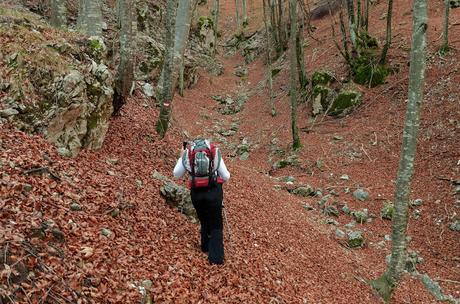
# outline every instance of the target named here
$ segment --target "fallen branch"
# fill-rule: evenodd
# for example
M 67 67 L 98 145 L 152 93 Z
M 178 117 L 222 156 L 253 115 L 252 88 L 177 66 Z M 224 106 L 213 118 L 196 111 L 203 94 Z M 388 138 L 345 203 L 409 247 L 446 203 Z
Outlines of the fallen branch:
M 23 172 L 24 175 L 37 174 L 43 174 L 47 173 L 54 179 L 58 181 L 61 181 L 61 179 L 57 174 L 53 172 L 47 167 L 35 167 L 37 168 L 32 168 L 27 170 Z

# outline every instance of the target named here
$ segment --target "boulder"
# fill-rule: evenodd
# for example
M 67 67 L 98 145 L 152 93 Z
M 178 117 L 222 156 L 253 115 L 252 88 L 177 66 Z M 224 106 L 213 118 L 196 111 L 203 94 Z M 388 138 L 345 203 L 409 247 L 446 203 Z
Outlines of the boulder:
M 195 210 L 192 203 L 190 194 L 190 190 L 182 186 L 178 185 L 174 182 L 168 178 L 155 171 L 152 176 L 154 178 L 158 180 L 163 182 L 163 186 L 160 187 L 160 194 L 165 200 L 167 204 L 176 209 L 180 212 L 186 215 L 188 219 L 194 223 L 198 223 L 198 218 Z
M 315 192 L 313 187 L 309 185 L 305 185 L 307 186 L 300 186 L 292 190 L 291 193 L 298 196 L 306 197 L 314 195 Z
M 381 211 L 381 218 L 384 219 L 391 220 L 395 211 L 394 205 L 392 202 L 388 202 L 386 203 L 385 203 Z
M 277 169 L 286 168 L 284 167 L 291 166 L 296 166 L 300 163 L 297 157 L 297 155 L 292 155 L 288 157 L 288 158 L 280 160 L 274 163 L 272 167 L 276 170 Z
M 348 234 L 348 246 L 352 248 L 362 247 L 364 243 L 364 237 L 362 232 L 360 231 L 354 231 L 349 233 Z
M 361 209 L 363 210 L 353 211 L 352 210 L 351 214 L 358 223 L 362 224 L 366 222 L 369 218 L 369 214 L 368 209 Z
M 329 107 L 329 115 L 334 116 L 344 116 L 350 113 L 357 107 L 361 104 L 362 100 L 362 95 L 360 92 L 353 90 L 346 90 L 344 89 L 339 92 L 337 96 Z
M 312 75 L 312 86 L 314 87 L 318 85 L 328 86 L 335 81 L 335 76 L 333 72 L 326 70 L 318 70 L 320 71 L 315 71 Z
M 338 207 L 336 207 L 332 205 L 329 205 L 324 208 L 323 213 L 328 216 L 333 216 L 338 217 L 340 214 L 337 208 Z
M 369 193 L 363 189 L 361 188 L 359 188 L 353 192 L 353 196 L 358 200 L 362 201 L 366 201 L 369 197 Z
M 450 224 L 449 228 L 453 231 L 460 232 L 460 219 L 458 219 L 456 220 Z

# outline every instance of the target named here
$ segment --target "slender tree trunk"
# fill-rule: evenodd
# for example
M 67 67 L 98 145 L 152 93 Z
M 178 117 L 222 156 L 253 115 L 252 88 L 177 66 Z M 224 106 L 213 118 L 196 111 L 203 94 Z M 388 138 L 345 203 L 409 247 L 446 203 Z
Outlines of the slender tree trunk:
M 119 6 L 119 16 L 120 20 L 118 21 L 121 26 L 120 37 L 120 62 L 118 68 L 117 77 L 115 83 L 114 97 L 113 98 L 114 115 L 117 115 L 122 107 L 125 103 L 130 94 L 134 77 L 133 48 L 132 42 L 133 42 L 133 0 L 118 0 L 117 6 Z
M 236 16 L 236 20 L 237 30 L 240 26 L 240 18 L 239 5 L 239 1 L 241 0 L 235 0 L 235 8 Z
M 102 36 L 102 21 L 101 0 L 80 0 L 80 9 L 79 16 L 80 24 L 79 28 L 89 36 Z
M 390 47 L 392 39 L 392 18 L 393 4 L 393 0 L 388 0 L 387 24 L 386 33 L 386 41 L 382 51 L 380 62 L 383 66 L 386 62 L 387 56 L 387 53 Z
M 390 264 L 386 272 L 378 279 L 370 283 L 382 296 L 387 302 L 390 298 L 392 292 L 401 278 L 404 268 L 406 260 L 406 235 L 408 220 L 407 212 L 410 193 L 410 187 L 414 169 L 414 163 L 416 152 L 416 145 L 418 128 L 420 123 L 420 110 L 423 97 L 423 92 L 426 62 L 426 40 L 427 18 L 427 5 L 426 0 L 414 0 L 413 9 L 413 28 L 409 88 L 409 101 L 407 107 L 405 124 L 403 134 L 403 140 L 395 193 L 395 211 L 392 223 L 392 248 Z
M 217 49 L 218 32 L 218 28 L 220 9 L 220 5 L 219 0 L 213 0 L 212 13 L 213 20 L 214 40 L 215 41 L 214 48 L 214 53 L 216 53 Z
M 86 27 L 83 23 L 84 23 L 84 17 L 86 14 L 86 1 L 84 0 L 79 0 L 78 12 L 77 21 L 77 28 L 81 30 Z
M 267 17 L 268 13 L 267 10 L 269 9 L 270 5 L 270 4 L 265 3 L 271 0 L 263 0 L 263 5 L 264 21 L 266 36 L 267 58 L 267 77 L 269 93 L 270 105 L 271 111 L 271 115 L 274 116 L 276 115 L 276 111 L 274 103 L 273 88 L 273 82 L 272 67 L 271 60 L 272 56 L 271 51 L 272 47 L 271 42 L 271 35 L 270 35 Z
M 356 25 L 358 33 L 358 36 L 362 25 L 362 13 L 361 0 L 357 0 L 356 4 L 357 8 Z
M 243 27 L 246 27 L 248 25 L 247 10 L 247 2 L 246 0 L 242 0 L 242 9 Z
M 304 23 L 303 16 L 304 18 L 303 12 L 302 14 L 302 19 L 300 23 L 301 25 L 299 29 L 298 27 L 296 38 L 296 49 L 297 65 L 299 77 L 300 90 L 303 91 L 308 83 L 305 67 L 304 53 L 303 46 L 303 33 L 302 31 Z
M 444 0 L 445 6 L 444 26 L 443 31 L 443 44 L 441 48 L 441 51 L 447 52 L 449 49 L 448 35 L 449 23 L 449 17 L 450 5 L 450 1 L 448 0 Z
M 67 13 L 66 6 L 66 2 L 63 0 L 51 0 L 51 25 L 58 28 L 65 28 L 67 23 L 67 16 L 66 18 Z
M 177 10 L 175 28 L 174 54 L 173 65 L 173 78 L 172 89 L 174 92 L 180 71 L 184 71 L 181 65 L 185 62 L 184 59 L 184 55 L 188 39 L 191 24 L 192 6 L 191 0 L 179 0 L 179 4 Z
M 173 95 L 172 81 L 173 77 L 173 66 L 175 31 L 176 0 L 167 0 L 166 17 L 166 26 L 165 49 L 163 68 L 164 71 L 162 71 L 163 77 L 160 77 L 157 90 L 158 90 L 158 100 L 160 104 L 160 115 L 156 125 L 156 130 L 161 137 L 164 137 L 168 128 L 170 117 L 171 107 L 171 103 Z
M 370 0 L 365 0 L 365 5 L 364 22 L 364 28 L 366 32 L 368 32 L 369 16 L 369 12 Z
M 358 51 L 357 44 L 356 24 L 355 13 L 354 4 L 354 0 L 346 0 L 349 23 L 350 40 L 351 40 L 352 47 L 354 51 Z
M 290 22 L 291 26 L 290 37 L 290 45 L 289 49 L 290 59 L 290 90 L 291 112 L 291 128 L 293 139 L 293 149 L 297 149 L 301 147 L 298 128 L 297 123 L 297 55 L 296 57 L 297 50 L 296 46 L 297 36 L 297 0 L 289 0 Z

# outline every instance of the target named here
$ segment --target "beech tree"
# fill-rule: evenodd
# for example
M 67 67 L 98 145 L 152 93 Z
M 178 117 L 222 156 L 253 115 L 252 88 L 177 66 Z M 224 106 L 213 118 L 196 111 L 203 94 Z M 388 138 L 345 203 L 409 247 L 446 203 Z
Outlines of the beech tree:
M 125 103 L 130 93 L 134 77 L 134 69 L 132 49 L 133 40 L 134 36 L 132 23 L 133 17 L 133 0 L 118 0 L 117 3 L 119 23 L 121 27 L 119 43 L 120 45 L 120 62 L 118 68 L 117 76 L 115 82 L 115 87 L 113 101 L 114 111 L 114 115 L 118 114 L 120 109 Z
M 160 105 L 160 114 L 156 125 L 156 129 L 161 138 L 165 135 L 168 127 L 170 116 L 172 96 L 173 96 L 172 82 L 174 42 L 175 26 L 176 0 L 167 0 L 166 15 L 165 24 L 166 22 L 165 49 L 163 65 L 161 76 L 158 83 L 157 92 L 157 99 Z
M 386 39 L 385 44 L 383 48 L 380 62 L 383 66 L 386 62 L 386 59 L 388 50 L 391 44 L 392 38 L 392 18 L 393 4 L 393 0 L 388 0 L 387 20 L 386 33 Z
M 217 48 L 218 24 L 219 20 L 220 8 L 220 4 L 219 0 L 213 0 L 212 9 L 211 15 L 212 15 L 213 20 L 214 40 L 216 42 L 214 45 L 214 54 Z
M 440 49 L 441 53 L 445 53 L 449 51 L 448 31 L 449 27 L 449 17 L 450 5 L 450 1 L 448 0 L 444 0 L 445 10 L 444 20 L 443 29 L 443 44 Z
M 407 106 L 405 124 L 403 132 L 403 140 L 395 192 L 395 210 L 392 222 L 392 250 L 390 263 L 385 273 L 379 278 L 371 282 L 371 284 L 387 302 L 390 299 L 392 292 L 402 277 L 406 261 L 406 234 L 408 222 L 408 217 L 407 213 L 409 200 L 410 187 L 414 169 L 414 161 L 416 153 L 416 148 L 417 134 L 420 122 L 420 110 L 423 97 L 423 92 L 426 62 L 426 41 L 427 19 L 427 4 L 426 0 L 414 0 L 413 7 L 413 33 L 412 37 L 411 62 L 409 74 L 409 85 L 408 94 L 409 100 Z
M 273 88 L 272 63 L 272 51 L 271 53 L 272 48 L 271 37 L 269 29 L 268 20 L 267 16 L 268 14 L 267 10 L 269 5 L 267 5 L 268 0 L 263 0 L 263 4 L 264 22 L 266 36 L 267 60 L 267 77 L 269 93 L 270 105 L 271 111 L 271 115 L 274 116 L 276 115 L 276 111 L 274 103 Z
M 50 21 L 52 26 L 59 28 L 61 28 L 66 27 L 67 21 L 66 13 L 67 15 L 67 13 L 65 0 L 51 0 L 51 19 Z
M 102 17 L 101 4 L 100 0 L 79 0 L 79 12 L 77 22 L 77 27 L 88 35 L 91 36 L 102 36 Z
M 297 69 L 297 14 L 297 0 L 289 0 L 290 24 L 290 44 L 289 48 L 290 66 L 290 80 L 289 84 L 290 90 L 291 114 L 291 130 L 293 138 L 293 149 L 297 149 L 301 147 L 298 128 L 297 123 L 297 83 L 298 85 L 297 76 L 298 76 Z

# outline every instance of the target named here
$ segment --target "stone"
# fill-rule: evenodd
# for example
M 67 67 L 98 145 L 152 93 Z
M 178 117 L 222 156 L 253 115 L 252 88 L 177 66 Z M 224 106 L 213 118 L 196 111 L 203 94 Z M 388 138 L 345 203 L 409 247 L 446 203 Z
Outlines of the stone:
M 348 175 L 345 174 L 341 176 L 340 179 L 345 181 L 349 181 L 350 179 Z
M 416 199 L 413 201 L 411 201 L 410 205 L 413 206 L 421 206 L 423 204 L 423 200 L 421 199 Z
M 333 138 L 334 141 L 339 141 L 343 140 L 343 137 L 339 135 L 334 135 Z
M 424 261 L 423 258 L 418 255 L 418 253 L 412 250 L 408 250 L 406 258 L 405 269 L 407 271 L 411 273 L 416 272 L 416 266 Z
M 121 212 L 119 208 L 114 208 L 111 212 L 111 216 L 114 218 L 116 218 L 120 213 Z
M 337 217 L 340 215 L 338 210 L 337 207 L 336 207 L 332 205 L 329 205 L 325 207 L 323 212 L 325 215 L 332 216 L 330 215 Z
M 119 158 L 109 158 L 105 161 L 109 164 L 112 165 L 117 165 L 119 160 L 117 159 Z
M 334 116 L 344 116 L 350 113 L 357 107 L 361 104 L 362 100 L 362 95 L 360 92 L 352 90 L 341 90 L 337 96 L 329 107 L 329 115 Z
M 362 201 L 366 201 L 369 197 L 369 193 L 363 189 L 359 188 L 353 192 L 353 196 L 358 200 Z
M 356 226 L 356 221 L 351 221 L 353 222 L 347 223 L 344 227 L 349 230 L 350 230 Z
M 454 193 L 455 195 L 460 194 L 460 185 L 457 185 L 454 190 Z
M 70 208 L 71 211 L 81 211 L 82 209 L 81 205 L 76 202 L 72 202 L 74 203 L 71 203 Z
M 349 215 L 350 213 L 351 215 L 351 210 L 348 206 L 348 205 L 345 204 L 342 208 L 342 210 L 344 213 Z
M 416 208 L 413 212 L 413 218 L 415 219 L 419 219 L 421 216 L 421 212 L 422 214 L 421 210 L 417 209 Z
M 314 193 L 314 188 L 309 185 L 305 185 L 307 186 L 301 186 L 296 188 L 291 191 L 292 194 L 299 196 L 305 197 L 312 196 Z
M 246 77 L 248 74 L 248 69 L 244 67 L 238 67 L 235 71 L 235 75 L 238 77 Z
M 460 232 L 460 220 L 458 219 L 456 220 L 450 224 L 449 228 L 451 228 L 449 229 L 456 232 Z
M 426 288 L 436 299 L 436 300 L 446 302 L 453 304 L 458 304 L 459 301 L 452 296 L 453 295 L 448 295 L 444 294 L 438 282 L 435 281 L 431 279 L 428 275 L 429 274 L 422 274 L 424 275 L 419 275 L 420 277 L 422 282 Z
M 163 182 L 163 186 L 160 189 L 160 194 L 165 200 L 168 205 L 178 210 L 182 213 L 186 215 L 192 222 L 197 222 L 198 218 L 194 207 L 191 201 L 190 190 L 182 186 L 178 185 L 174 182 L 168 179 Z
M 313 88 L 314 87 L 317 85 L 323 85 L 327 86 L 331 84 L 331 83 L 335 81 L 335 76 L 333 72 L 326 70 L 318 70 L 320 71 L 315 71 L 312 75 L 312 80 L 311 78 L 312 84 Z
M 314 208 L 310 205 L 306 203 L 306 204 L 303 205 L 303 208 L 308 211 L 314 210 Z
M 12 116 L 17 115 L 20 113 L 15 109 L 11 108 L 8 108 L 0 110 L 0 117 L 5 118 L 11 117 Z
M 381 218 L 384 219 L 391 220 L 395 211 L 394 204 L 391 202 L 386 202 L 381 210 Z
M 31 191 L 33 188 L 33 186 L 27 183 L 26 183 L 22 185 L 22 191 L 26 193 Z
M 146 95 L 148 97 L 154 97 L 155 95 L 155 91 L 153 86 L 149 83 L 144 83 L 146 84 L 143 84 L 142 88 L 144 95 Z
M 287 176 L 279 178 L 279 181 L 284 182 L 294 182 L 296 181 L 295 177 L 291 176 Z
M 449 0 L 450 8 L 456 8 L 460 7 L 460 0 Z
M 387 235 L 389 234 L 385 235 L 384 236 L 384 240 L 390 242 L 392 240 L 391 235 Z
M 56 227 L 54 227 L 51 231 L 51 232 L 53 236 L 57 241 L 62 243 L 65 242 L 65 236 L 63 232 L 61 231 Z
M 288 158 L 280 160 L 274 163 L 272 167 L 274 168 L 272 169 L 279 169 L 284 168 L 288 166 L 295 166 L 300 164 L 296 155 L 292 155 L 288 157 Z
M 104 228 L 101 229 L 101 234 L 104 236 L 110 238 L 113 233 L 110 229 Z
M 337 221 L 331 218 L 327 218 L 326 220 L 326 224 L 331 225 L 338 226 L 339 224 Z
M 240 155 L 239 159 L 243 161 L 247 160 L 248 159 L 250 155 L 249 152 L 244 152 Z
M 355 218 L 356 222 L 360 223 L 361 224 L 366 223 L 369 218 L 369 214 L 368 209 L 361 209 L 363 210 L 353 211 L 352 210 L 351 215 Z
M 352 248 L 362 247 L 364 242 L 364 237 L 362 232 L 360 231 L 354 231 L 349 233 L 348 234 L 348 246 Z
M 340 239 L 344 239 L 346 237 L 346 233 L 343 231 L 337 228 L 335 231 L 335 236 Z

